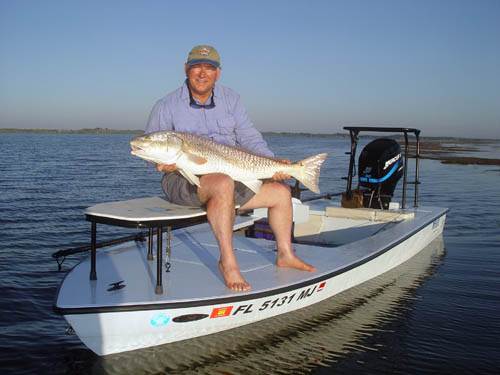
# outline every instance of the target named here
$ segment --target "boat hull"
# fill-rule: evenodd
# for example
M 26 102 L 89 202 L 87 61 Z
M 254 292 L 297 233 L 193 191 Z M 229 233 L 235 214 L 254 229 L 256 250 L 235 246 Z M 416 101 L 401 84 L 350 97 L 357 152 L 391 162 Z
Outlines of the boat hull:
M 197 299 L 172 303 L 154 302 L 142 304 L 88 308 L 57 308 L 65 317 L 83 343 L 98 355 L 106 355 L 180 341 L 231 329 L 306 307 L 331 297 L 382 274 L 405 262 L 416 254 L 442 233 L 446 217 L 446 210 L 441 209 L 428 216 L 417 226 L 399 229 L 404 235 L 397 235 L 398 230 L 387 230 L 367 238 L 336 248 L 346 253 L 359 252 L 359 256 L 354 256 L 340 267 L 329 270 L 322 270 L 306 279 L 253 293 L 236 294 L 232 293 L 217 298 Z M 365 251 L 369 247 L 373 247 L 374 251 Z

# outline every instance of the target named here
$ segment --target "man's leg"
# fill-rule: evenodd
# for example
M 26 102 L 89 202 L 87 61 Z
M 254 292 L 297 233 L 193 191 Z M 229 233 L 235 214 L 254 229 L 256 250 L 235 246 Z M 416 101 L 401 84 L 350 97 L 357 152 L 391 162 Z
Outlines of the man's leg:
M 271 228 L 276 238 L 278 254 L 276 263 L 278 267 L 289 268 L 295 268 L 306 271 L 315 272 L 316 268 L 304 262 L 294 254 L 291 243 L 292 218 L 293 212 L 290 189 L 286 184 L 275 181 L 266 181 L 262 186 L 261 191 L 240 208 L 244 210 L 264 207 L 268 207 L 268 217 Z
M 243 291 L 250 290 L 250 286 L 243 278 L 240 272 L 234 252 L 232 241 L 234 218 L 235 213 L 234 194 L 234 182 L 229 176 L 222 174 L 210 174 L 200 177 L 200 183 L 201 187 L 198 190 L 198 195 L 201 202 L 206 205 L 207 217 L 218 243 L 221 256 L 220 257 L 219 267 L 228 288 L 237 291 Z

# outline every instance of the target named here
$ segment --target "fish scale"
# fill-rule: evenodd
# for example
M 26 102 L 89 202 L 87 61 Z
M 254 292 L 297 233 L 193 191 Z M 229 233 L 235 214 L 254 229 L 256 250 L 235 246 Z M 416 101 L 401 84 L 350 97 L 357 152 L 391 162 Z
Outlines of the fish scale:
M 213 173 L 222 173 L 228 175 L 235 181 L 240 181 L 256 192 L 260 191 L 261 180 L 273 177 L 275 173 L 282 172 L 297 179 L 313 192 L 319 193 L 318 183 L 321 165 L 328 154 L 324 153 L 312 156 L 303 160 L 290 164 L 281 161 L 277 159 L 257 154 L 239 147 L 220 144 L 200 135 L 171 131 L 162 131 L 148 134 L 134 138 L 131 142 L 132 154 L 146 160 L 161 164 L 176 164 L 181 173 L 192 183 L 199 186 L 199 180 L 197 176 Z

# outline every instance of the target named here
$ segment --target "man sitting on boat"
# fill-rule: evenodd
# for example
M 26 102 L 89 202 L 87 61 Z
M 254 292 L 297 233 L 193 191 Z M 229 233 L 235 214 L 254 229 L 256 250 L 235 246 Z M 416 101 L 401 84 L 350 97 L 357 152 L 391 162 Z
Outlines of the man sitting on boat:
M 162 179 L 162 187 L 168 199 L 175 204 L 204 207 L 207 213 L 207 217 L 219 245 L 220 255 L 219 267 L 228 288 L 237 291 L 250 291 L 250 286 L 241 275 L 232 246 L 232 235 L 235 212 L 235 205 L 239 205 L 241 210 L 249 210 L 257 208 L 268 208 L 268 219 L 276 239 L 278 251 L 276 263 L 278 267 L 295 268 L 306 271 L 315 272 L 316 268 L 296 257 L 291 247 L 292 215 L 291 195 L 289 186 L 280 181 L 291 177 L 278 171 L 271 180 L 265 181 L 260 192 L 256 194 L 242 183 L 233 181 L 227 174 L 208 174 L 200 177 L 200 187 L 193 185 L 178 172 L 176 164 L 157 164 L 157 170 L 165 173 Z M 212 46 L 195 46 L 190 52 L 184 68 L 187 79 L 181 87 L 158 101 L 153 107 L 146 129 L 146 133 L 171 130 L 202 135 L 222 144 L 239 146 L 256 153 L 272 157 L 273 155 L 259 131 L 254 127 L 238 94 L 231 89 L 215 83 L 221 75 L 220 58 L 218 53 Z

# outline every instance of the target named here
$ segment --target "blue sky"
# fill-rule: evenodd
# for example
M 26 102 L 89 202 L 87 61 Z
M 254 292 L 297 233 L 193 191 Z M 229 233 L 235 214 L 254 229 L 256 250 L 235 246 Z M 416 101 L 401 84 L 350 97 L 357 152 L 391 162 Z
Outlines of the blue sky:
M 242 97 L 257 128 L 262 131 L 290 131 L 322 133 L 342 132 L 342 126 L 400 126 L 421 128 L 424 136 L 444 136 L 500 138 L 500 0 L 342 1 L 167 1 L 48 1 L 0 0 L 0 128 L 57 128 L 74 129 L 100 127 L 120 129 L 143 129 L 155 101 L 180 86 L 184 80 L 183 64 L 191 47 L 198 44 L 209 44 L 218 48 L 222 61 L 222 74 L 219 82 L 236 90 Z

